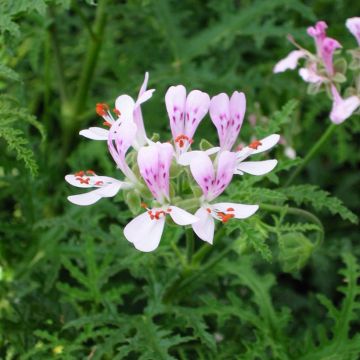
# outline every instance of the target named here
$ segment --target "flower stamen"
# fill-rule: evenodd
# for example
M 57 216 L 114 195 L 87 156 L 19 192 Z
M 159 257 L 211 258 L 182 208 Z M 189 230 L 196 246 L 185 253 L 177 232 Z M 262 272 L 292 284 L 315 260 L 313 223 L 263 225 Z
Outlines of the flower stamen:
M 248 146 L 248 147 L 252 149 L 257 150 L 258 147 L 262 145 L 262 144 L 259 140 L 255 140 L 251 142 Z

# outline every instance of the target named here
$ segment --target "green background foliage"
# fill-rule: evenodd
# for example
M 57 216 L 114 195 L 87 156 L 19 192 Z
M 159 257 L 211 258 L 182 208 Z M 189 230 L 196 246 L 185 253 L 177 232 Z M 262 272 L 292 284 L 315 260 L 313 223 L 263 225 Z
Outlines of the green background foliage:
M 137 0 L 127 1 L 105 0 L 0 0 L 0 353 L 0 359 L 306 359 L 358 359 L 360 352 L 359 317 L 360 299 L 359 236 L 356 213 L 359 207 L 359 117 L 355 115 L 340 126 L 318 156 L 310 162 L 292 186 L 284 186 L 290 174 L 328 127 L 330 103 L 324 92 L 311 98 L 296 72 L 272 75 L 273 65 L 292 49 L 285 36 L 290 33 L 306 47 L 313 48 L 312 39 L 306 35 L 306 27 L 320 18 L 328 22 L 330 36 L 337 38 L 345 48 L 353 48 L 356 42 L 343 25 L 346 19 L 360 14 L 360 5 L 353 1 L 247 0 Z M 193 257 L 187 256 L 183 228 L 168 226 L 158 249 L 150 254 L 139 253 L 124 238 L 122 229 L 132 216 L 121 193 L 115 199 L 104 199 L 90 207 L 78 207 L 65 200 L 74 191 L 63 181 L 66 173 L 89 168 L 110 176 L 120 177 L 103 144 L 78 137 L 78 130 L 103 122 L 94 112 L 96 102 L 112 103 L 120 93 L 136 96 L 145 71 L 150 71 L 150 88 L 157 88 L 153 98 L 142 107 L 147 131 L 160 134 L 162 141 L 171 140 L 163 96 L 170 85 L 182 83 L 189 89 L 198 88 L 213 94 L 243 90 L 247 97 L 247 116 L 240 136 L 243 142 L 275 132 L 282 134 L 297 153 L 298 159 L 290 160 L 284 154 L 284 145 L 278 145 L 271 155 L 280 161 L 275 171 L 264 177 L 238 176 L 223 197 L 229 201 L 260 204 L 259 213 L 244 221 L 233 221 L 218 227 L 213 247 L 196 240 Z M 195 141 L 205 138 L 216 144 L 216 131 L 207 116 L 199 127 Z M 251 128 L 248 118 L 256 115 L 257 125 Z

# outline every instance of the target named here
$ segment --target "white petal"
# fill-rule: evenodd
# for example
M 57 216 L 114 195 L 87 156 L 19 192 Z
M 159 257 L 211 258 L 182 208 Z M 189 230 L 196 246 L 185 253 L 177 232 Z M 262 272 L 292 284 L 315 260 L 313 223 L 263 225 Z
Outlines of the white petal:
M 205 153 L 209 156 L 214 154 L 218 152 L 219 152 L 220 148 L 221 147 L 213 147 L 207 150 L 205 150 Z
M 277 160 L 273 159 L 274 160 L 254 161 L 249 161 L 241 162 L 237 165 L 235 173 L 236 174 L 237 174 L 239 170 L 239 173 L 241 176 L 243 171 L 244 172 L 253 175 L 263 175 L 273 170 L 277 164 Z
M 95 203 L 99 200 L 104 197 L 112 197 L 116 195 L 121 188 L 122 187 L 122 183 L 120 182 L 118 183 L 113 183 L 89 192 L 82 194 L 69 196 L 68 199 L 71 202 L 77 205 L 83 206 L 87 206 Z
M 165 223 L 165 216 L 157 220 L 151 220 L 150 216 L 146 212 L 136 217 L 130 222 L 129 222 L 124 229 L 124 235 L 128 241 L 134 244 L 135 248 L 141 251 L 145 252 L 149 252 L 154 250 L 158 247 L 163 231 Z
M 209 214 L 207 210 L 203 208 L 199 208 L 195 214 L 195 216 L 200 220 L 195 223 L 191 226 L 196 234 L 200 239 L 209 243 L 212 244 L 213 242 L 214 233 L 215 225 L 213 217 Z
M 305 82 L 314 83 L 322 83 L 324 79 L 324 78 L 318 75 L 317 74 L 316 72 L 311 69 L 305 68 L 300 68 L 299 70 L 299 74 L 301 77 Z
M 186 166 L 190 165 L 191 161 L 196 158 L 196 156 L 203 152 L 209 156 L 214 154 L 218 152 L 220 149 L 220 147 L 214 147 L 205 151 L 195 150 L 196 151 L 191 151 L 181 154 L 177 161 L 180 165 Z
M 352 96 L 345 99 L 339 99 L 334 101 L 330 116 L 331 121 L 336 124 L 340 124 L 341 123 L 351 116 L 356 109 L 360 106 L 360 98 L 356 96 Z
M 289 69 L 295 69 L 297 66 L 299 59 L 305 57 L 305 52 L 301 50 L 294 50 L 289 53 L 286 57 L 278 62 L 275 66 L 273 70 L 274 73 L 278 73 L 283 72 Z
M 222 203 L 212 204 L 212 208 L 225 213 L 229 213 L 229 209 L 233 209 L 234 217 L 238 219 L 244 219 L 249 217 L 255 213 L 258 210 L 259 206 L 257 205 L 248 205 L 244 204 L 232 203 L 228 202 L 230 203 Z
M 135 108 L 139 106 L 143 103 L 150 99 L 152 96 L 155 89 L 150 89 L 146 91 L 141 95 L 139 96 L 135 104 Z
M 101 187 L 94 184 L 100 181 L 104 184 L 116 183 L 120 183 L 121 184 L 122 182 L 114 178 L 109 177 L 105 176 L 96 176 L 98 175 L 92 176 L 88 176 L 84 175 L 84 178 L 88 178 L 90 179 L 89 184 L 82 183 L 78 180 L 79 176 L 71 175 L 66 175 L 65 178 L 66 181 L 73 186 L 75 186 L 80 188 L 84 188 Z
M 98 127 L 90 127 L 89 129 L 85 129 L 80 131 L 79 134 L 87 138 L 94 140 L 107 140 L 108 138 L 109 130 Z
M 115 104 L 116 109 L 121 113 L 120 117 L 122 121 L 126 120 L 127 119 L 133 120 L 133 112 L 135 107 L 135 103 L 132 97 L 131 97 L 127 95 L 121 95 L 116 99 Z
M 280 135 L 276 134 L 272 134 L 263 139 L 260 140 L 261 144 L 257 149 L 252 152 L 252 154 L 255 154 L 260 153 L 266 151 L 270 149 L 278 143 L 280 139 Z
M 179 225 L 189 225 L 199 221 L 199 218 L 180 208 L 175 206 L 168 206 L 171 210 L 169 214 L 174 222 Z

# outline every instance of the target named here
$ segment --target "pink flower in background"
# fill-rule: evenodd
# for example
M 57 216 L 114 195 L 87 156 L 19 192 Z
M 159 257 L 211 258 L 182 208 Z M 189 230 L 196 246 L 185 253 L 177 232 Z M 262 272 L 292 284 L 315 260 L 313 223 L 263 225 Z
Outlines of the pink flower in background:
M 178 207 L 169 204 L 170 200 L 169 189 L 169 175 L 170 167 L 173 156 L 173 147 L 167 143 L 154 143 L 149 146 L 140 148 L 138 155 L 138 164 L 141 175 L 152 194 L 159 205 L 151 209 L 146 206 L 147 212 L 141 214 L 136 217 L 125 226 L 124 233 L 125 237 L 140 251 L 149 252 L 154 250 L 158 247 L 164 228 L 166 217 L 168 214 L 177 225 L 187 225 L 192 224 L 199 220 L 197 217 Z
M 108 105 L 104 103 L 98 103 L 96 106 L 96 111 L 99 116 L 103 117 L 104 121 L 103 125 L 104 125 L 110 128 L 119 119 L 123 122 L 126 118 L 130 121 L 134 121 L 137 126 L 137 131 L 135 139 L 134 138 L 135 143 L 138 147 L 144 145 L 147 141 L 140 105 L 150 99 L 155 89 L 146 90 L 148 79 L 148 72 L 146 72 L 144 81 L 139 92 L 136 102 L 128 95 L 121 95 L 116 99 L 114 112 L 117 116 L 116 120 L 112 115 Z M 91 127 L 87 129 L 81 130 L 79 134 L 87 138 L 94 140 L 108 140 L 109 130 L 101 127 Z
M 248 205 L 233 203 L 218 203 L 212 204 L 211 202 L 223 192 L 229 184 L 232 178 L 236 164 L 236 154 L 225 150 L 221 152 L 217 160 L 217 164 L 216 171 L 210 157 L 203 152 L 191 160 L 190 167 L 191 172 L 195 180 L 202 190 L 203 195 L 201 199 L 201 207 L 196 211 L 195 216 L 200 220 L 192 225 L 194 231 L 200 239 L 212 244 L 213 240 L 215 225 L 214 219 L 219 220 L 225 223 L 233 218 L 242 219 L 246 218 L 254 214 L 258 210 L 258 205 Z
M 360 46 L 360 17 L 354 17 L 346 20 L 346 26 L 351 33 L 353 34 L 357 41 L 359 46 Z
M 299 60 L 306 57 L 306 52 L 302 50 L 294 50 L 289 53 L 285 58 L 281 60 L 274 66 L 273 71 L 274 73 L 278 73 L 283 72 L 289 69 L 294 70 L 298 65 Z
M 314 38 L 318 56 L 321 56 L 321 53 L 324 39 L 326 38 L 326 29 L 328 28 L 327 24 L 323 21 L 318 21 L 315 25 L 315 26 L 308 27 L 307 31 L 308 35 Z
M 165 100 L 167 110 L 170 121 L 170 125 L 175 145 L 176 155 L 177 159 L 179 159 L 180 155 L 186 153 L 193 141 L 193 136 L 200 122 L 208 112 L 210 101 L 209 94 L 196 90 L 192 90 L 186 97 L 186 89 L 182 84 L 177 86 L 171 86 L 166 93 Z
M 352 115 L 360 105 L 360 98 L 357 96 L 351 96 L 345 99 L 341 97 L 335 86 L 332 86 L 331 90 L 333 97 L 333 104 L 330 116 L 331 121 L 336 124 L 340 124 Z
M 320 51 L 321 57 L 325 66 L 327 72 L 329 76 L 333 76 L 335 71 L 334 72 L 333 58 L 334 52 L 338 49 L 342 47 L 340 43 L 336 40 L 328 37 L 323 40 L 321 49 Z
M 309 63 L 307 67 L 301 68 L 299 70 L 299 74 L 304 81 L 310 83 L 317 84 L 321 85 L 326 79 L 326 78 L 318 74 L 317 67 L 316 63 Z

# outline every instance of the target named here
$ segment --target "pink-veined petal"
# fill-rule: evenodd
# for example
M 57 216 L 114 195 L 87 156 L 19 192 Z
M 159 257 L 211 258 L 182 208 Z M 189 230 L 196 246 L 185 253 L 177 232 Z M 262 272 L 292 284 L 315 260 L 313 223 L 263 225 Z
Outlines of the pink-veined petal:
M 274 67 L 273 71 L 274 73 L 278 73 L 283 72 L 289 69 L 293 70 L 297 67 L 299 59 L 304 58 L 306 55 L 304 51 L 300 50 L 295 50 L 290 52 L 287 56 L 278 62 Z
M 90 128 L 82 130 L 79 133 L 80 135 L 93 140 L 107 140 L 108 138 L 109 130 L 103 128 L 97 127 L 90 127 Z
M 202 190 L 205 197 L 207 197 L 208 193 L 212 188 L 215 181 L 215 174 L 213 164 L 211 160 L 208 155 L 203 152 L 199 152 L 190 162 L 190 169 L 193 176 L 195 180 Z
M 183 226 L 192 224 L 200 220 L 199 219 L 199 218 L 180 208 L 175 206 L 169 206 L 170 211 L 169 214 L 174 222 L 179 225 Z
M 258 210 L 259 206 L 257 205 L 250 205 L 227 202 L 225 203 L 219 203 L 213 204 L 211 205 L 212 209 L 223 212 L 224 213 L 233 213 L 235 218 L 239 219 L 243 219 L 247 218 L 251 216 Z M 228 210 L 231 209 L 231 211 Z
M 171 86 L 167 91 L 165 97 L 165 101 L 168 114 L 170 121 L 170 125 L 172 133 L 174 139 L 179 135 L 184 134 L 184 118 L 185 114 L 184 113 L 185 109 L 186 97 L 186 89 L 182 84 L 177 86 Z
M 231 96 L 229 105 L 230 107 L 230 124 L 228 129 L 227 138 L 226 143 L 227 141 L 227 149 L 230 150 L 234 144 L 239 134 L 243 121 L 246 110 L 246 98 L 244 93 L 235 91 Z
M 71 202 L 77 205 L 84 206 L 92 205 L 102 198 L 105 197 L 112 197 L 116 195 L 121 188 L 122 187 L 120 182 L 118 183 L 113 183 L 89 192 L 82 194 L 69 196 L 68 199 Z
M 277 164 L 277 160 L 273 159 L 271 160 L 255 161 L 251 161 L 239 162 L 241 163 L 236 166 L 236 169 L 235 174 L 239 174 L 242 175 L 243 173 L 247 173 L 253 175 L 263 175 L 268 173 L 274 169 Z
M 159 187 L 168 200 L 169 198 L 169 183 L 170 169 L 174 151 L 172 145 L 168 143 L 157 143 L 156 145 L 158 149 L 158 160 L 159 158 L 158 171 Z
M 135 103 L 133 99 L 133 98 L 128 95 L 121 95 L 116 99 L 115 103 L 115 107 L 120 113 L 120 119 L 123 121 L 129 120 L 133 121 L 133 112 L 135 107 Z
M 164 228 L 165 222 L 165 217 L 161 217 L 160 219 L 151 219 L 147 212 L 139 215 L 129 222 L 124 229 L 124 235 L 128 241 L 134 244 L 135 248 L 141 251 L 146 252 L 150 252 L 156 249 L 159 245 Z
M 236 162 L 236 153 L 228 151 L 223 151 L 219 156 L 218 161 L 216 177 L 214 184 L 211 190 L 206 198 L 210 201 L 219 196 L 226 188 L 230 182 L 233 176 L 235 170 Z
M 213 218 L 206 209 L 205 209 L 201 207 L 196 211 L 195 216 L 200 220 L 191 225 L 193 226 L 192 227 L 197 236 L 202 240 L 207 242 L 212 245 L 214 235 L 215 223 Z
M 192 139 L 195 132 L 199 124 L 204 117 L 207 113 L 209 108 L 210 102 L 210 98 L 208 94 L 204 92 L 197 90 L 192 90 L 188 95 L 186 100 L 185 109 L 186 109 L 184 134 L 188 136 L 188 137 Z
M 212 121 L 216 127 L 218 134 L 220 145 L 222 149 L 230 150 L 225 147 L 226 145 L 227 130 L 230 123 L 230 112 L 229 105 L 230 101 L 228 95 L 224 93 L 222 93 L 215 96 L 211 99 L 209 113 L 210 111 L 210 116 Z

